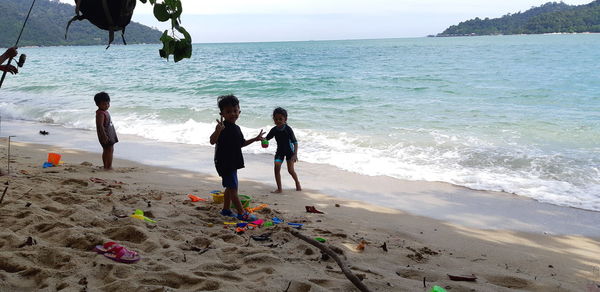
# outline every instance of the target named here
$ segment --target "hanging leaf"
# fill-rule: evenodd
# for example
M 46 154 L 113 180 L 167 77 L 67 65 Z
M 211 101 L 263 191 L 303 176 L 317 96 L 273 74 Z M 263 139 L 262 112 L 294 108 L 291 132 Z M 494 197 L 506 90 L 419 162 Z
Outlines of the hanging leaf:
M 190 58 L 192 53 L 192 48 L 191 43 L 185 40 L 179 40 L 175 42 L 174 55 L 174 61 L 177 62 L 183 59 L 184 58 Z
M 156 19 L 161 22 L 165 22 L 171 19 L 171 35 L 169 35 L 169 30 L 165 30 L 161 36 L 160 40 L 163 44 L 163 47 L 159 51 L 160 56 L 168 60 L 170 55 L 173 55 L 175 62 L 178 62 L 185 58 L 191 58 L 192 52 L 192 39 L 190 34 L 180 24 L 181 19 L 180 18 L 183 10 L 181 0 L 164 0 L 160 3 L 157 3 L 157 0 L 140 0 L 143 4 L 148 2 L 155 7 L 153 7 L 153 13 Z M 182 38 L 175 35 L 175 31 L 184 36 Z
M 153 11 L 155 18 L 161 22 L 164 22 L 170 19 L 171 18 L 171 14 L 167 11 L 167 6 L 164 4 L 155 4 L 154 7 Z

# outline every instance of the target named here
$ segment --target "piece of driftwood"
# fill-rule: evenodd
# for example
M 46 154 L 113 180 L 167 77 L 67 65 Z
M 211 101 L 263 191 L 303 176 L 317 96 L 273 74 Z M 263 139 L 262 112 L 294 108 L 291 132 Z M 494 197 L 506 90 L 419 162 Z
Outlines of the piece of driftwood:
M 1 197 L 0 198 L 0 204 L 1 204 L 8 189 L 8 186 L 6 186 Z
M 318 248 L 323 252 L 333 258 L 339 266 L 346 277 L 361 291 L 366 292 L 370 291 L 361 281 L 360 279 L 349 270 L 346 263 L 334 252 L 330 248 L 319 242 L 300 233 L 300 232 L 290 229 L 289 232 L 293 235 L 314 246 Z
M 455 275 L 447 274 L 450 280 L 457 281 L 476 281 L 477 277 L 474 274 L 470 275 Z
M 17 201 L 28 195 L 32 190 L 33 189 L 29 189 L 28 191 L 18 198 L 17 197 Z

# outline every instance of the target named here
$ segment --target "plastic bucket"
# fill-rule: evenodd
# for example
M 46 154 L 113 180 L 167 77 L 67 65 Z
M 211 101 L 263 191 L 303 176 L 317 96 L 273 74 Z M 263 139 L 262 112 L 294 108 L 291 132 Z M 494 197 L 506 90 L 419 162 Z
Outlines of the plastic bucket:
M 242 204 L 243 208 L 248 208 L 250 204 L 251 200 L 251 197 L 246 195 L 240 194 L 237 196 L 239 197 Z M 232 208 L 236 208 L 236 206 L 234 202 L 232 202 Z
M 269 144 L 269 141 L 265 139 L 261 141 L 262 148 L 268 148 Z
M 212 198 L 214 203 L 223 203 L 224 199 L 224 194 L 219 192 L 220 193 L 211 193 Z
M 56 153 L 48 153 L 48 159 L 47 161 L 55 166 L 59 164 L 61 157 L 61 155 Z

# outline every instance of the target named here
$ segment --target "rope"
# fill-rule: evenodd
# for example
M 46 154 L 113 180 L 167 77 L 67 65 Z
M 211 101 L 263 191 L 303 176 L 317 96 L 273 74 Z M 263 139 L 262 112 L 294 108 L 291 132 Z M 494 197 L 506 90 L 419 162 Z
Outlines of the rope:
M 32 4 L 27 15 L 20 32 L 15 44 L 14 47 L 17 47 L 23 32 L 26 24 L 29 18 L 34 5 L 36 1 L 37 0 L 33 0 Z M 0 87 L 1 89 L 2 85 L 7 73 L 8 72 L 4 71 L 2 77 L 0 81 Z M 12 56 L 7 64 L 8 65 L 10 65 L 13 59 Z

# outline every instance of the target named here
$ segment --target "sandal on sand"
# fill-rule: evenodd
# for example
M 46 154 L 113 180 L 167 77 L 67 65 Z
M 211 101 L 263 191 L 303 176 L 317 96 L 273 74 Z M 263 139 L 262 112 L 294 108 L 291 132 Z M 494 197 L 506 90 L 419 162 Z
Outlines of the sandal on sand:
M 306 212 L 311 213 L 325 214 L 324 213 L 324 212 L 318 210 L 313 206 L 305 206 Z
M 225 216 L 237 218 L 237 214 L 232 211 L 229 209 L 224 209 L 220 211 L 220 215 Z
M 115 242 L 109 241 L 102 245 L 96 245 L 93 250 L 98 253 L 101 254 L 103 254 L 111 252 L 116 248 L 120 247 L 120 245 Z
M 141 259 L 137 252 L 128 250 L 127 248 L 120 246 L 112 249 L 112 252 L 110 252 L 104 253 L 104 256 L 112 260 L 122 263 L 134 263 L 140 260 Z
M 243 213 L 245 214 L 238 214 L 237 217 L 238 220 L 247 221 L 253 221 L 257 220 L 257 217 L 254 215 L 247 212 Z

